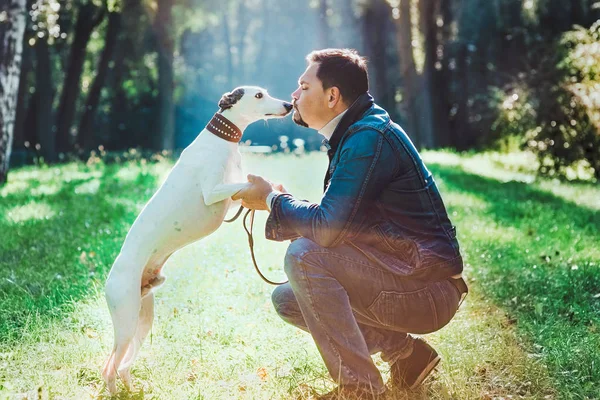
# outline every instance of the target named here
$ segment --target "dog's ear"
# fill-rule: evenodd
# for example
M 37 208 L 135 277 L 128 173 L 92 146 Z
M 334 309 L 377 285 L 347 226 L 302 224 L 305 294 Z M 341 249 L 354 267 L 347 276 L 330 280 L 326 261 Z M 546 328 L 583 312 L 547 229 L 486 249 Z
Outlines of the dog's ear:
M 245 92 L 243 88 L 239 88 L 231 92 L 224 94 L 220 100 L 218 105 L 222 111 L 230 108 L 240 100 L 243 96 Z

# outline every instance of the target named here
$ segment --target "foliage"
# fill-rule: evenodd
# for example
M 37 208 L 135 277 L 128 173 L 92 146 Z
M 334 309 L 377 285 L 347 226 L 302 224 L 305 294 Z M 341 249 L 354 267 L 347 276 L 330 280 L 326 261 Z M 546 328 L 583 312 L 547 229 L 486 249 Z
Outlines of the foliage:
M 495 120 L 491 127 L 499 144 L 505 144 L 515 138 L 523 147 L 537 153 L 539 161 L 539 172 L 543 175 L 579 179 L 600 178 L 600 76 L 599 72 L 600 56 L 600 19 L 590 28 L 577 27 L 550 44 L 541 42 L 532 47 L 532 57 L 538 57 L 535 67 L 527 74 L 520 74 L 502 87 L 491 89 L 490 107 L 495 110 Z
M 562 57 L 557 66 L 559 81 L 539 92 L 538 128 L 527 136 L 527 146 L 538 153 L 540 160 L 540 171 L 544 174 L 566 176 L 572 178 L 580 178 L 584 169 L 592 169 L 596 179 L 600 179 L 600 68 L 600 19 L 589 30 L 581 27 L 565 34 L 560 42 L 561 50 L 558 54 Z
M 159 4 L 171 4 L 172 24 L 164 30 L 172 36 L 173 49 L 172 76 L 174 114 L 175 148 L 182 148 L 191 142 L 216 110 L 216 103 L 222 94 L 241 84 L 265 86 L 275 97 L 288 98 L 305 66 L 305 54 L 318 47 L 352 47 L 369 57 L 372 95 L 406 130 L 417 145 L 427 130 L 429 147 L 444 146 L 464 150 L 487 148 L 498 140 L 522 141 L 538 152 L 546 174 L 565 174 L 575 164 L 594 168 L 597 141 L 591 128 L 598 125 L 597 101 L 597 34 L 586 30 L 600 15 L 600 8 L 587 1 L 537 0 L 311 0 L 284 2 L 273 0 L 87 0 L 83 1 L 29 0 L 30 16 L 19 97 L 17 117 L 13 157 L 23 160 L 42 155 L 50 160 L 41 145 L 48 149 L 58 124 L 66 88 L 81 87 L 74 100 L 70 95 L 68 104 L 76 110 L 72 119 L 59 126 L 70 125 L 70 139 L 75 140 L 95 76 L 104 76 L 100 100 L 95 103 L 86 154 L 100 146 L 113 151 L 139 146 L 158 151 L 155 138 L 163 134 L 158 122 L 166 86 L 160 86 L 159 56 L 163 50 L 156 19 Z M 253 145 L 278 146 L 280 136 L 305 139 L 307 151 L 320 149 L 320 139 L 287 119 L 268 123 L 268 129 L 255 123 L 244 135 Z M 97 16 L 102 19 L 85 45 L 85 63 L 81 74 L 67 74 L 72 52 L 83 45 L 77 41 L 77 21 L 85 7 L 93 5 Z M 418 80 L 409 79 L 401 67 L 399 38 L 402 5 L 410 12 L 411 52 Z M 119 13 L 122 23 L 106 75 L 97 71 L 106 44 L 108 12 Z M 568 144 L 569 149 L 558 149 L 549 142 Z M 559 114 L 553 117 L 537 111 L 551 110 Z M 585 109 L 577 110 L 570 107 L 572 102 Z M 43 40 L 49 47 L 46 52 L 39 42 Z M 368 23 L 374 14 L 378 23 Z M 46 72 L 39 64 L 50 65 Z M 573 31 L 574 23 L 582 26 Z
M 496 111 L 497 115 L 495 120 L 491 127 L 492 131 L 496 133 L 498 139 L 502 140 L 507 137 L 518 137 L 522 141 L 523 135 L 537 128 L 535 123 L 537 106 L 533 103 L 537 100 L 532 95 L 526 85 L 520 85 L 503 90 L 496 88 L 491 88 L 490 107 Z

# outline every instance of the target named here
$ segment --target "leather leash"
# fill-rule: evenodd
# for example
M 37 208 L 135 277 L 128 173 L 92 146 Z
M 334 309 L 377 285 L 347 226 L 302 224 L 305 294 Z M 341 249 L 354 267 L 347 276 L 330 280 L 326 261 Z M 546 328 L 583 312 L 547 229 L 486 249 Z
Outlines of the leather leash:
M 235 216 L 228 220 L 224 220 L 224 222 L 229 223 L 234 222 L 240 216 L 242 212 L 244 207 L 242 206 L 241 205 L 239 209 L 236 213 Z
M 243 221 L 243 227 L 247 234 L 252 261 L 256 271 L 262 279 L 264 281 L 269 284 L 277 286 L 282 285 L 288 283 L 288 281 L 280 282 L 275 282 L 270 280 L 264 276 L 257 264 L 254 251 L 254 241 L 252 232 L 254 220 L 255 210 L 248 209 L 244 216 Z M 238 219 L 242 212 L 244 207 L 240 205 L 240 207 L 236 214 L 233 218 L 223 221 L 229 223 L 233 222 Z M 248 229 L 247 224 L 247 219 L 250 214 L 250 229 Z

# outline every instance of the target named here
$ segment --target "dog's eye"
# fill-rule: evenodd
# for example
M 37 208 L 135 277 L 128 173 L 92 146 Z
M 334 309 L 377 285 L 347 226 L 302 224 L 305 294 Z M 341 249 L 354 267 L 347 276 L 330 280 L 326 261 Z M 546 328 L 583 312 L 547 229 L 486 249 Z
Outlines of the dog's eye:
M 263 98 L 263 94 L 260 92 L 256 94 L 255 97 L 255 98 L 259 99 Z

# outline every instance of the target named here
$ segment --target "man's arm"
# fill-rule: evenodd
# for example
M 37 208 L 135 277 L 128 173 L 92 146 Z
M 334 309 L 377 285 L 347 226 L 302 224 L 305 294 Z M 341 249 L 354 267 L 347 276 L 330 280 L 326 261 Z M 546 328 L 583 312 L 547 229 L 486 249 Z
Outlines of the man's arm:
M 397 169 L 397 161 L 389 144 L 379 132 L 372 130 L 363 130 L 353 134 L 343 145 L 339 161 L 320 204 L 301 201 L 288 194 L 282 194 L 275 196 L 266 226 L 266 235 L 268 239 L 280 241 L 299 236 L 306 237 L 324 247 L 336 246 L 346 236 L 359 209 L 372 204 L 384 188 L 392 179 Z

